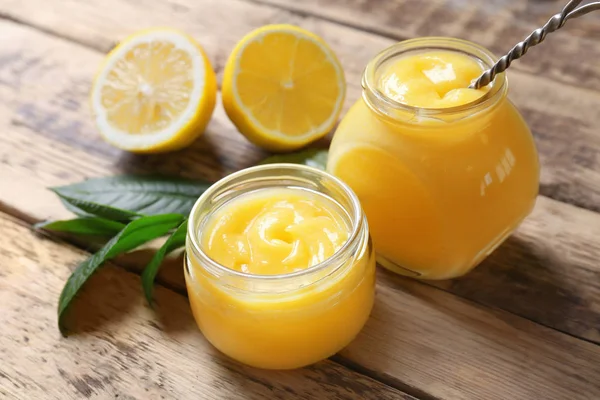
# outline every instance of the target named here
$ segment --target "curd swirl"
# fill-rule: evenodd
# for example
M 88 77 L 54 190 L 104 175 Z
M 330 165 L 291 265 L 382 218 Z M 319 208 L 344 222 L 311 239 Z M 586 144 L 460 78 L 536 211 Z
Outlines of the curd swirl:
M 287 164 L 272 164 L 243 170 L 218 182 L 201 196 L 191 213 L 186 248 L 187 252 L 185 275 L 191 307 L 198 325 L 205 336 L 215 347 L 234 359 L 256 367 L 272 369 L 298 368 L 324 359 L 336 353 L 351 341 L 365 324 L 373 304 L 375 287 L 375 259 L 369 237 L 367 223 L 357 198 L 345 184 L 323 171 L 304 166 Z
M 227 267 L 247 273 L 262 275 L 284 274 L 303 270 L 324 261 L 340 249 L 348 237 L 348 227 L 333 202 L 326 197 L 310 191 L 286 188 L 269 188 L 242 195 L 225 205 L 211 216 L 204 229 L 207 233 L 203 235 L 206 252 L 215 261 Z

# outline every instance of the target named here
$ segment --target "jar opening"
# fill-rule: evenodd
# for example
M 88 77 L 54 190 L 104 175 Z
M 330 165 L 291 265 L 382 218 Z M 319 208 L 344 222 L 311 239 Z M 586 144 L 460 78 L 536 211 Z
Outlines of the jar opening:
M 492 106 L 505 96 L 507 89 L 507 80 L 504 73 L 498 74 L 485 94 L 477 99 L 459 106 L 443 108 L 429 108 L 412 106 L 400 102 L 386 95 L 380 88 L 379 79 L 382 69 L 389 65 L 390 61 L 402 57 L 420 52 L 440 50 L 463 53 L 475 59 L 485 68 L 491 67 L 496 60 L 495 56 L 485 48 L 468 41 L 457 39 L 437 37 L 426 37 L 401 42 L 391 46 L 380 53 L 367 65 L 362 77 L 363 97 L 365 101 L 374 111 L 392 118 L 396 119 L 399 114 L 422 117 L 463 116 L 470 115 Z
M 197 201 L 190 214 L 187 236 L 189 256 L 193 256 L 204 269 L 216 276 L 231 276 L 256 281 L 265 281 L 279 282 L 313 275 L 327 269 L 326 276 L 337 271 L 357 248 L 366 229 L 366 221 L 358 199 L 352 190 L 344 183 L 326 172 L 308 166 L 293 164 L 268 164 L 249 168 L 230 175 L 211 186 Z M 238 271 L 221 264 L 214 260 L 205 252 L 199 231 L 212 212 L 227 202 L 243 194 L 262 189 L 277 187 L 290 188 L 307 190 L 319 193 L 338 205 L 345 212 L 349 229 L 348 238 L 344 243 L 332 256 L 317 264 L 305 269 L 289 273 L 272 275 L 261 275 Z

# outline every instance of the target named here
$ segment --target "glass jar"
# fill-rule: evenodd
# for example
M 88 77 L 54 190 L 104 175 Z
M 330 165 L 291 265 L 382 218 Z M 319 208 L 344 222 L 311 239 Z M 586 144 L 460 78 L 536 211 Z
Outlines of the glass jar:
M 324 171 L 305 166 L 289 164 L 271 164 L 251 168 L 235 173 L 216 183 L 199 198 L 191 212 L 187 234 L 185 276 L 191 307 L 200 330 L 215 347 L 230 357 L 248 365 L 269 369 L 289 369 L 301 367 L 330 357 L 348 344 L 359 332 L 368 318 L 374 301 L 375 281 L 375 257 L 369 236 L 367 222 L 357 197 L 347 185 Z M 307 269 L 280 275 L 255 275 L 234 270 L 219 264 L 208 256 L 202 246 L 203 228 L 213 213 L 228 202 L 243 194 L 265 188 L 294 188 L 317 192 L 332 200 L 349 228 L 349 239 L 332 257 Z
M 381 89 L 381 77 L 387 67 L 400 58 L 426 51 L 438 50 L 458 52 L 470 56 L 486 68 L 493 64 L 495 57 L 484 48 L 466 41 L 446 38 L 421 38 L 396 44 L 376 56 L 366 67 L 362 80 L 363 96 L 353 106 L 341 122 L 331 144 L 327 170 L 347 183 L 357 195 L 367 216 L 378 260 L 384 267 L 402 274 L 425 279 L 443 279 L 457 277 L 466 273 L 504 241 L 533 208 L 538 191 L 539 179 L 538 156 L 531 133 L 522 117 L 507 97 L 508 83 L 504 74 L 498 75 L 487 93 L 473 102 L 450 108 L 422 108 L 405 105 L 387 97 Z

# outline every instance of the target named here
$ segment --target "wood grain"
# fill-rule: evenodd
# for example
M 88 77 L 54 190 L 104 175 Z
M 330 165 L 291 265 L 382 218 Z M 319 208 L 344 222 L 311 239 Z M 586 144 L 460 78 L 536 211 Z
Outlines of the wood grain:
M 600 347 L 562 334 L 552 329 L 548 329 L 508 313 L 477 306 L 470 302 L 410 279 L 406 279 L 380 270 L 376 305 L 367 326 L 355 341 L 340 354 L 342 358 L 359 365 L 373 376 L 392 384 L 401 379 L 403 387 L 418 387 L 434 398 L 459 400 L 468 399 L 591 399 L 600 397 Z
M 451 399 L 486 399 L 523 398 L 568 399 L 599 398 L 600 348 L 511 314 L 467 301 L 443 290 L 455 291 L 479 302 L 505 308 L 550 326 L 564 322 L 557 328 L 592 341 L 598 336 L 598 255 L 597 240 L 598 214 L 542 198 L 535 215 L 526 222 L 505 251 L 494 255 L 504 277 L 495 276 L 498 266 L 485 268 L 465 286 L 441 283 L 442 290 L 381 272 L 377 307 L 365 331 L 338 359 L 385 381 L 428 398 Z M 165 156 L 132 157 L 100 143 L 87 116 L 85 88 L 101 56 L 88 47 L 108 47 L 113 37 L 140 26 L 135 23 L 176 25 L 205 38 L 219 67 L 239 32 L 264 23 L 285 20 L 299 23 L 327 38 L 342 57 L 349 79 L 356 79 L 364 61 L 391 41 L 378 36 L 357 32 L 326 21 L 232 0 L 227 19 L 238 22 L 225 33 L 218 25 L 220 5 L 215 2 L 202 2 L 202 14 L 197 3 L 149 2 L 146 8 L 134 9 L 133 3 L 107 4 L 101 8 L 86 2 L 68 3 L 72 8 L 55 7 L 54 12 L 42 2 L 11 2 L 9 11 L 86 44 L 82 46 L 5 21 L 0 24 L 0 33 L 8 39 L 0 51 L 0 125 L 7 133 L 0 137 L 1 184 L 0 199 L 7 209 L 31 221 L 61 212 L 43 187 L 121 171 L 158 171 L 212 179 L 254 162 L 263 154 L 239 138 L 219 108 L 206 135 L 189 150 Z M 554 118 L 553 124 L 580 121 L 572 117 L 574 110 L 595 117 L 597 93 L 516 72 L 523 85 L 535 78 L 536 86 L 524 86 L 544 102 L 528 104 L 538 113 L 541 125 Z M 90 303 L 103 312 L 93 323 L 84 322 L 81 329 L 97 339 L 98 325 L 122 330 L 137 325 L 147 309 L 139 302 L 126 317 L 112 315 L 125 307 L 109 302 L 118 295 L 94 294 L 97 289 L 90 287 L 88 303 L 82 299 L 80 315 L 88 314 Z M 556 128 L 539 141 L 543 157 L 553 154 L 559 144 L 582 145 L 582 136 L 594 144 L 587 121 L 577 125 L 567 141 Z M 598 155 L 593 145 L 585 162 L 589 167 L 588 184 L 581 187 L 585 203 L 598 179 L 594 166 Z M 558 194 L 571 193 L 559 185 L 581 184 L 580 177 L 567 177 L 556 166 L 548 180 L 557 183 Z M 521 303 L 547 296 L 564 308 L 549 316 L 547 309 Z M 484 287 L 497 288 L 500 282 L 507 294 L 486 297 Z M 128 279 L 112 277 L 97 284 L 103 290 Z M 179 356 L 182 338 L 177 337 L 166 346 Z M 32 247 L 31 238 L 24 244 L 9 243 L 9 250 Z M 176 275 L 166 282 L 181 289 Z M 186 343 L 184 357 L 196 347 Z M 122 13 L 106 15 L 118 5 Z M 152 351 L 159 351 L 158 341 L 152 340 Z M 353 85 L 351 96 L 358 96 L 358 86 Z M 91 375 L 94 366 L 87 364 L 86 374 Z M 140 285 L 135 276 L 128 275 L 135 285 Z M 512 291 L 519 300 L 509 302 Z M 135 373 L 126 378 L 141 381 Z M 577 145 L 570 156 L 581 153 Z M 139 266 L 137 254 L 130 262 Z M 126 337 L 133 344 L 133 331 Z M 106 310 L 100 306 L 108 301 Z
M 314 0 L 299 1 L 289 0 L 254 0 L 258 3 L 268 4 L 341 23 L 398 40 L 422 36 L 450 36 L 474 41 L 490 49 L 499 56 L 505 54 L 513 45 L 522 40 L 535 29 L 542 26 L 553 15 L 561 10 L 566 1 L 524 0 L 467 1 L 461 0 L 431 0 L 424 2 L 420 0 L 330 0 L 326 1 Z M 596 61 L 600 58 L 600 14 L 592 13 L 581 18 L 569 21 L 559 32 L 550 34 L 545 42 L 514 64 L 511 68 L 550 78 L 551 80 L 585 88 L 600 89 L 600 70 Z
M 533 213 L 504 244 L 468 275 L 460 279 L 435 283 L 430 283 L 465 298 L 493 307 L 498 307 L 542 324 L 590 341 L 600 345 L 600 214 L 541 197 Z
M 267 373 L 240 366 L 221 357 L 202 338 L 195 327 L 184 298 L 166 289 L 157 287 L 158 308 L 155 312 L 146 307 L 140 289 L 139 278 L 109 264 L 90 281 L 71 311 L 68 322 L 77 334 L 62 340 L 56 330 L 55 301 L 71 268 L 86 255 L 63 244 L 41 239 L 5 215 L 0 215 L 0 300 L 5 310 L 0 317 L 0 353 L 4 362 L 0 366 L 0 387 L 8 396 L 33 398 L 43 395 L 62 399 L 67 392 L 73 399 L 100 394 L 140 397 L 148 390 L 149 396 L 219 398 L 355 398 L 374 399 L 402 398 L 400 394 L 329 362 L 296 372 Z M 507 313 L 478 306 L 437 289 L 379 271 L 377 304 L 369 322 L 358 338 L 337 359 L 396 386 L 415 392 L 424 398 L 445 399 L 529 399 L 593 399 L 600 395 L 600 347 L 570 337 Z
M 600 88 L 600 69 L 597 61 L 600 57 L 600 13 L 592 13 L 582 18 L 570 21 L 558 32 L 553 34 L 538 48 L 532 49 L 525 57 L 514 63 L 508 73 L 511 83 L 511 96 L 534 132 L 541 155 L 542 171 L 541 194 L 600 212 L 600 177 L 592 177 L 600 168 L 600 148 L 597 134 L 600 123 L 600 114 L 588 107 L 588 95 L 597 95 Z M 488 1 L 440 0 L 333 0 L 324 2 L 319 0 L 296 1 L 292 0 L 253 0 L 257 3 L 276 6 L 282 9 L 360 29 L 398 41 L 413 37 L 434 36 L 458 37 L 476 42 L 488 48 L 498 55 L 503 55 L 515 44 L 523 39 L 533 30 L 541 26 L 563 6 L 562 2 L 541 0 L 502 0 Z M 579 104 L 574 109 L 557 114 L 543 107 L 574 105 L 573 99 Z M 585 94 L 586 100 L 574 93 Z M 569 92 L 575 95 L 568 101 Z
M 533 213 L 519 228 L 515 234 L 480 265 L 465 277 L 453 280 L 427 283 L 464 298 L 494 308 L 498 308 L 596 344 L 600 344 L 600 247 L 600 216 L 596 213 L 545 198 L 540 197 Z M 185 289 L 180 259 L 174 258 L 165 263 L 161 272 L 161 280 L 171 287 L 184 293 Z M 144 250 L 119 259 L 119 263 L 132 271 L 140 271 L 140 264 L 144 265 L 143 260 L 149 261 L 152 252 Z
M 412 397 L 330 361 L 326 361 L 304 369 L 287 372 L 270 372 L 245 367 L 229 360 L 211 347 L 197 329 L 185 297 L 160 287 L 156 290 L 159 301 L 158 307 L 153 311 L 145 305 L 138 276 L 111 265 L 106 266 L 92 278 L 70 312 L 70 325 L 76 333 L 65 339 L 61 337 L 56 326 L 56 300 L 72 266 L 87 255 L 63 244 L 37 237 L 26 227 L 0 213 L 0 327 L 0 397 L 7 399 L 81 399 L 89 398 L 142 399 L 295 399 L 413 399 Z
M 277 3 L 280 8 L 248 1 L 236 0 L 221 1 L 217 0 L 146 0 L 143 6 L 127 0 L 108 0 L 102 3 L 61 0 L 51 2 L 36 0 L 4 0 L 0 7 L 0 13 L 93 48 L 106 51 L 127 34 L 149 26 L 163 25 L 179 27 L 197 38 L 205 48 L 220 77 L 226 59 L 237 41 L 250 30 L 269 23 L 294 23 L 319 34 L 332 46 L 341 59 L 348 83 L 346 110 L 360 94 L 360 76 L 367 62 L 377 53 L 400 39 L 381 36 L 373 26 L 392 26 L 404 32 L 401 38 L 434 34 L 466 37 L 487 45 L 506 46 L 507 39 L 523 31 L 519 26 L 530 22 L 510 24 L 510 16 L 519 14 L 523 4 L 540 14 L 535 1 L 524 2 L 504 0 L 477 4 L 462 0 L 422 2 L 418 0 L 366 1 L 361 0 L 307 1 L 269 0 Z M 600 212 L 600 137 L 597 133 L 600 122 L 600 92 L 592 90 L 596 81 L 600 82 L 600 71 L 595 60 L 600 59 L 600 46 L 576 36 L 560 47 L 566 54 L 559 57 L 547 48 L 542 51 L 533 50 L 524 60 L 551 70 L 558 64 L 559 71 L 549 75 L 536 69 L 516 67 L 510 71 L 511 97 L 526 118 L 536 137 L 542 164 L 541 192 L 547 196 Z M 332 22 L 363 21 L 373 33 L 364 32 Z M 576 77 L 568 78 L 572 70 L 593 80 L 579 87 L 572 86 Z M 494 17 L 494 24 L 485 25 L 490 31 L 464 23 L 482 20 L 491 22 Z M 593 31 L 595 16 L 572 23 L 579 28 L 583 20 Z M 565 38 L 574 28 L 567 27 L 567 34 L 557 33 L 555 39 Z M 36 66 L 36 62 L 22 66 L 26 73 Z M 540 61 L 535 54 L 550 54 L 549 59 Z M 88 77 L 73 86 L 84 88 Z M 431 24 L 429 28 L 416 29 L 423 24 Z M 387 15 L 387 22 L 381 22 L 382 15 Z M 220 126 L 230 127 L 226 119 Z M 549 40 L 543 47 L 557 42 Z M 545 2 L 551 8 L 556 2 Z M 288 12 L 283 6 L 297 10 Z M 326 19 L 311 15 L 324 15 Z M 562 75 L 569 79 L 557 79 Z
M 11 39 L 0 51 L 0 82 L 9 82 L 0 85 L 0 124 L 4 133 L 0 138 L 0 182 L 10 182 L 10 190 L 0 190 L 0 200 L 10 212 L 30 222 L 51 218 L 68 217 L 59 201 L 45 187 L 78 181 L 91 176 L 101 176 L 126 172 L 156 172 L 215 180 L 226 174 L 254 163 L 265 155 L 243 140 L 228 120 L 219 104 L 206 134 L 190 148 L 180 152 L 153 156 L 137 156 L 118 151 L 100 140 L 90 121 L 85 88 L 102 56 L 95 51 L 9 22 L 0 22 L 0 29 Z M 599 215 L 549 201 L 542 198 L 535 215 L 526 222 L 521 230 L 524 238 L 512 240 L 470 277 L 445 286 L 449 290 L 475 300 L 501 308 L 588 340 L 598 341 L 599 318 L 598 265 L 594 260 L 600 258 L 595 231 L 579 227 L 600 227 Z M 571 246 L 587 246 L 587 259 L 572 258 Z M 548 312 L 543 305 L 544 300 L 554 305 L 561 301 L 562 307 Z M 531 249 L 538 253 L 552 255 L 542 263 L 532 253 Z M 546 223 L 552 225 L 556 235 L 543 235 Z M 502 293 L 483 291 L 496 285 L 503 287 Z M 562 226 L 566 226 L 568 235 L 559 234 Z M 126 265 L 139 268 L 140 260 Z M 570 318 L 560 318 L 563 311 L 569 313 Z M 165 279 L 169 278 L 167 272 L 160 272 Z M 523 242 L 534 244 L 524 246 L 517 244 Z M 557 248 L 566 249 L 561 252 L 552 252 Z

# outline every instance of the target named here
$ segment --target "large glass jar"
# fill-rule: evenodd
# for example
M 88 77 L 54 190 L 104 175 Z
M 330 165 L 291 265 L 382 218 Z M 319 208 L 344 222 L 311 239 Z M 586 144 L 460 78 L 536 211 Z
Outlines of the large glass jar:
M 363 94 L 340 123 L 331 145 L 327 169 L 348 184 L 358 196 L 367 216 L 378 260 L 384 267 L 405 275 L 427 279 L 443 279 L 457 277 L 469 271 L 500 244 L 532 210 L 538 192 L 539 172 L 538 156 L 531 133 L 522 117 L 507 97 L 508 84 L 504 74 L 497 76 L 489 91 L 479 99 L 461 106 L 449 108 L 422 108 L 405 105 L 386 96 L 381 88 L 381 75 L 389 65 L 400 58 L 431 50 L 459 52 L 475 59 L 485 67 L 492 65 L 495 59 L 489 51 L 470 42 L 445 38 L 421 38 L 396 44 L 376 56 L 366 67 L 363 77 Z
M 349 187 L 326 172 L 304 166 L 288 164 L 272 164 L 247 169 L 231 175 L 216 183 L 199 198 L 190 215 L 186 248 L 185 276 L 191 307 L 198 325 L 205 336 L 216 348 L 236 360 L 257 367 L 271 369 L 288 369 L 300 367 L 325 359 L 345 347 L 359 332 L 367 320 L 373 304 L 375 288 L 375 257 L 369 236 L 367 222 L 358 200 Z M 238 271 L 219 264 L 208 256 L 202 238 L 211 215 L 227 203 L 245 194 L 266 188 L 292 188 L 316 192 L 330 199 L 348 225 L 348 239 L 334 255 L 313 267 L 288 274 L 272 275 L 257 275 Z

